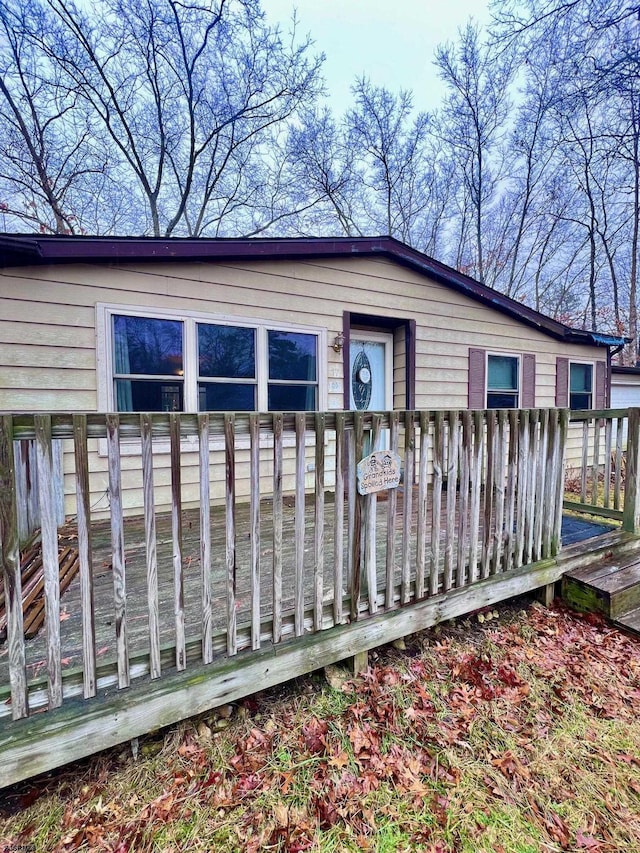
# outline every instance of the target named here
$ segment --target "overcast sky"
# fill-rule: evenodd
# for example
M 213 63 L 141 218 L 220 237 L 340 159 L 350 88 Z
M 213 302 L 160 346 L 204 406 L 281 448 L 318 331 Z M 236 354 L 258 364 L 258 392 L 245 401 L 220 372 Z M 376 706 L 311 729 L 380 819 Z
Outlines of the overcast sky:
M 301 33 L 310 33 L 316 44 L 317 51 L 326 53 L 324 74 L 335 112 L 340 113 L 351 103 L 350 88 L 356 76 L 366 75 L 376 85 L 385 86 L 393 91 L 410 88 L 414 93 L 414 105 L 420 109 L 433 109 L 439 104 L 442 90 L 432 63 L 436 46 L 444 41 L 456 41 L 458 29 L 464 26 L 470 17 L 483 26 L 489 21 L 488 0 L 263 0 L 263 7 L 269 20 L 287 26 L 295 5 Z

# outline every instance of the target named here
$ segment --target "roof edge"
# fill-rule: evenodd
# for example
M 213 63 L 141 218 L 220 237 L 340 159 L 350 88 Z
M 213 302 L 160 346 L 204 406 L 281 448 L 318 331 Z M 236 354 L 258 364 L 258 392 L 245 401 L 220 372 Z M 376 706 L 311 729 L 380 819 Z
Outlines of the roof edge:
M 505 295 L 389 236 L 366 237 L 224 238 L 91 237 L 87 236 L 0 234 L 0 266 L 23 266 L 32 264 L 89 263 L 106 263 L 125 260 L 152 262 L 156 261 L 259 260 L 383 255 L 403 264 L 552 337 L 567 342 L 607 347 L 624 345 L 629 339 L 572 328 Z

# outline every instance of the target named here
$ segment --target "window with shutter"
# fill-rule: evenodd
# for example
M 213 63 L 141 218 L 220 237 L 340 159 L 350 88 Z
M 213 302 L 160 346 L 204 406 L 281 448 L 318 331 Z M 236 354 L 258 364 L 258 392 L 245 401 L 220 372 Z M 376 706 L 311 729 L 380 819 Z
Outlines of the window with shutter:
M 487 358 L 487 380 L 486 407 L 490 409 L 511 408 L 518 408 L 520 396 L 520 357 L 514 356 L 489 354 Z

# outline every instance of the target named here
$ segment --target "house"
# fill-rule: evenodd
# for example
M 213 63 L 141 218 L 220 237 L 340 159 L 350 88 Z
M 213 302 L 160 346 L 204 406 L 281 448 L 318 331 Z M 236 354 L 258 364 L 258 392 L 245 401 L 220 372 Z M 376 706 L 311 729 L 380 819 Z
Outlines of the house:
M 624 343 L 623 338 L 572 329 L 513 300 L 391 238 L 210 239 L 48 236 L 0 234 L 0 409 L 7 411 L 158 411 L 275 410 L 524 408 L 541 407 L 604 408 L 610 400 L 610 352 Z M 126 506 L 130 511 L 141 505 L 139 442 L 121 450 L 130 460 L 122 478 Z M 92 489 L 97 503 L 107 494 L 107 464 L 105 447 L 95 440 Z M 192 451 L 193 477 L 183 478 L 183 492 L 197 499 L 197 449 L 184 446 L 183 453 Z M 169 505 L 169 476 L 158 477 L 159 505 Z M 169 469 L 168 447 L 156 446 L 153 453 L 166 454 L 165 474 Z M 64 493 L 73 494 L 71 479 Z

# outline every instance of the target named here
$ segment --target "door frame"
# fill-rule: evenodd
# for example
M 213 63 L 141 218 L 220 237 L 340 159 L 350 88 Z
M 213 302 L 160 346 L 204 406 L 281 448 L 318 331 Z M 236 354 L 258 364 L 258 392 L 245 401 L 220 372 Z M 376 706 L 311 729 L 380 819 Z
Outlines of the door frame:
M 349 397 L 349 407 L 351 407 L 351 347 L 354 342 L 363 341 L 370 341 L 373 343 L 381 343 L 385 345 L 384 356 L 385 407 L 386 411 L 393 410 L 393 350 L 394 338 L 393 333 L 389 332 L 369 331 L 365 329 L 352 329 L 349 340 L 348 365 L 347 381 Z
M 362 331 L 390 332 L 394 337 L 394 341 L 404 340 L 404 353 L 398 366 L 404 375 L 405 390 L 401 400 L 397 400 L 397 409 L 415 410 L 416 394 L 416 320 L 408 317 L 393 317 L 361 313 L 345 309 L 342 313 L 342 332 L 344 343 L 342 350 L 343 384 L 343 410 L 350 410 L 350 376 L 349 345 L 352 329 L 357 335 Z M 397 399 L 395 385 L 396 376 L 394 363 L 394 390 L 393 394 L 394 408 Z

